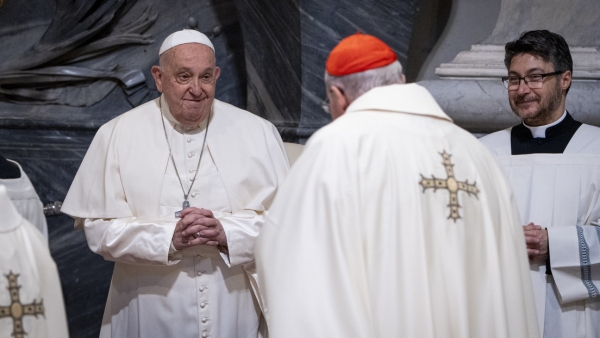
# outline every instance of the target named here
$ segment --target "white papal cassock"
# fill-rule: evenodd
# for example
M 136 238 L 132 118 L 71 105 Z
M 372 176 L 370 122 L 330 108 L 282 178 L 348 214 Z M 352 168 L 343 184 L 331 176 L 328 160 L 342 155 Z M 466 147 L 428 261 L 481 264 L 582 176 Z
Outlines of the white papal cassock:
M 287 173 L 288 163 L 279 134 L 270 122 L 215 99 L 202 161 L 190 198 L 190 206 L 212 210 L 223 226 L 227 237 L 228 250 L 199 246 L 175 252 L 171 242 L 176 223 L 174 212 L 181 209 L 183 195 L 177 175 L 171 162 L 161 119 L 164 119 L 177 167 L 186 192 L 194 176 L 206 131 L 206 123 L 190 128 L 179 125 L 169 112 L 166 102 L 162 100 L 162 116 L 157 99 L 113 119 L 100 129 L 90 147 L 65 200 L 62 211 L 84 221 L 84 227 L 89 247 L 107 260 L 116 261 L 101 332 L 101 337 L 256 337 L 259 329 L 260 309 L 252 290 L 256 283 L 251 276 L 254 270 L 254 244 L 267 210 L 280 182 Z
M 579 127 L 562 154 L 511 155 L 510 128 L 482 138 L 482 142 L 495 154 L 510 183 L 519 207 L 522 224 L 532 222 L 548 229 L 551 275 L 547 275 L 545 264 L 531 264 L 531 273 L 536 299 L 540 327 L 545 338 L 561 337 L 568 338 L 600 337 L 600 230 L 598 222 L 600 218 L 600 129 L 584 124 Z
M 65 338 L 69 335 L 60 281 L 56 265 L 51 257 L 46 238 L 29 222 L 17 211 L 10 199 L 5 187 L 0 184 L 0 337 L 59 338 Z
M 271 337 L 538 337 L 538 330 L 523 234 L 511 193 L 501 172 L 490 153 L 470 134 L 454 125 L 439 107 L 426 89 L 416 84 L 376 87 L 360 97 L 350 105 L 344 115 L 312 136 L 275 199 L 259 238 L 256 251 L 260 285 Z

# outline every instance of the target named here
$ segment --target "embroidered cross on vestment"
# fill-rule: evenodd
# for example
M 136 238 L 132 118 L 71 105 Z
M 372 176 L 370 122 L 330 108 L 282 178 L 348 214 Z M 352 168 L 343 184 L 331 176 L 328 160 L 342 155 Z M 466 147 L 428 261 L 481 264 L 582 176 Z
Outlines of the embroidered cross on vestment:
M 12 271 L 6 276 L 9 282 L 9 286 L 7 288 L 10 294 L 11 302 L 10 306 L 0 306 L 0 321 L 4 318 L 12 318 L 13 324 L 13 331 L 12 336 L 15 338 L 24 338 L 26 334 L 23 327 L 23 316 L 30 315 L 37 317 L 39 314 L 44 315 L 44 310 L 43 299 L 38 304 L 34 299 L 33 303 L 27 304 L 22 304 L 20 300 L 19 290 L 21 287 L 17 282 L 18 274 L 13 274 Z
M 472 193 L 476 198 L 479 191 L 476 186 L 476 182 L 471 184 L 467 180 L 463 182 L 455 180 L 453 165 L 450 159 L 451 155 L 445 152 L 439 154 L 443 157 L 443 164 L 445 168 L 447 176 L 445 179 L 437 178 L 433 175 L 431 179 L 424 177 L 421 173 L 421 180 L 419 183 L 423 188 L 424 194 L 426 189 L 431 188 L 436 192 L 439 189 L 449 190 L 450 196 L 450 201 L 448 205 L 450 212 L 448 219 L 452 219 L 456 224 L 456 220 L 460 218 L 459 210 L 460 206 L 458 200 L 458 191 L 465 191 L 470 196 Z

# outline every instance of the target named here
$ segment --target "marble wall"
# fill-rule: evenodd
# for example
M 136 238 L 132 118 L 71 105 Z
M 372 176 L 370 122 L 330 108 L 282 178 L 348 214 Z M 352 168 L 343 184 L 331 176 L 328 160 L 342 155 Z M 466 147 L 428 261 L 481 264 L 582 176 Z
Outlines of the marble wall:
M 362 1 L 348 0 L 330 1 L 306 0 L 301 2 L 300 8 L 302 41 L 302 100 L 301 107 L 302 115 L 299 126 L 298 133 L 301 138 L 306 138 L 323 125 L 330 121 L 330 116 L 325 113 L 321 107 L 326 96 L 323 78 L 327 56 L 331 50 L 342 39 L 357 32 L 374 35 L 389 45 L 396 53 L 401 63 L 406 65 L 408 50 L 411 40 L 416 15 L 423 2 L 418 0 L 380 0 Z
M 302 83 L 301 62 L 302 47 L 300 32 L 300 20 L 298 0 L 265 0 L 261 1 L 241 0 L 236 0 L 237 8 L 242 28 L 245 48 L 245 62 L 247 74 L 248 100 L 247 109 L 252 112 L 270 121 L 276 125 L 286 141 L 298 141 L 295 132 L 301 116 L 300 108 L 302 95 L 301 88 Z
M 342 0 L 333 2 L 309 0 L 261 1 L 237 0 L 243 30 L 248 78 L 248 109 L 268 119 L 276 125 L 286 140 L 303 142 L 316 130 L 332 120 L 323 110 L 322 105 L 326 97 L 323 79 L 326 59 L 332 48 L 343 38 L 359 31 L 377 36 L 392 47 L 402 63 L 406 63 L 416 16 L 424 1 L 416 0 L 391 1 L 387 0 L 374 0 L 368 1 Z M 441 1 L 432 1 L 437 5 Z

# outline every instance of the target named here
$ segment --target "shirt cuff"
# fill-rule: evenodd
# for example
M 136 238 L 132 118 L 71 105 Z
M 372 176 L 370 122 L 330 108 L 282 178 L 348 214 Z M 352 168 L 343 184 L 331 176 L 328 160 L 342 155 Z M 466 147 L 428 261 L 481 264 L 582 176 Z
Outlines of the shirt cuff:
M 180 251 L 175 248 L 173 243 L 171 240 L 171 242 L 168 254 L 168 265 L 178 264 L 177 263 L 182 260 L 182 255 Z

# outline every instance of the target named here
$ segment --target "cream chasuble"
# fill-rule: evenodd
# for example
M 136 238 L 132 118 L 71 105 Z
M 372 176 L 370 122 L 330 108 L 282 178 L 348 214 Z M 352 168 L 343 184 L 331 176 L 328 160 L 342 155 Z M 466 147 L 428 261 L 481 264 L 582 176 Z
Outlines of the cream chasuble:
M 487 150 L 470 134 L 454 125 L 438 106 L 427 90 L 416 84 L 376 87 L 360 97 L 350 105 L 344 115 L 312 136 L 275 199 L 259 238 L 256 251 L 259 279 L 270 337 L 539 337 L 523 234 L 515 205 L 502 173 Z
M 90 249 L 116 262 L 101 333 L 101 337 L 257 337 L 259 329 L 260 308 L 253 292 L 253 261 L 254 241 L 264 213 L 275 193 L 279 181 L 286 173 L 288 165 L 280 138 L 273 126 L 262 119 L 216 100 L 208 129 L 207 142 L 198 174 L 189 196 L 191 206 L 208 209 L 221 221 L 227 236 L 228 248 L 222 252 L 213 247 L 199 246 L 175 252 L 170 243 L 177 220 L 173 213 L 181 209 L 183 193 L 169 154 L 156 100 L 121 116 L 121 120 L 100 130 L 86 156 L 65 202 L 71 215 L 86 218 L 85 229 Z M 108 157 L 124 152 L 128 154 L 115 163 L 108 161 L 103 165 L 112 185 L 105 185 L 100 194 L 122 189 L 116 184 L 121 182 L 111 178 L 111 166 L 119 166 L 123 186 L 134 194 L 144 189 L 156 194 L 149 205 L 135 203 L 149 196 L 117 197 L 117 202 L 102 203 L 74 202 L 78 187 L 94 169 L 92 165 L 105 150 L 105 135 L 117 140 L 121 131 L 132 131 L 125 141 L 116 142 L 114 151 L 108 151 Z M 204 124 L 196 128 L 183 128 L 175 123 L 163 100 L 163 114 L 175 161 L 186 193 L 194 176 L 206 129 Z M 110 217 L 102 216 L 102 212 L 120 214 L 119 198 L 135 210 L 132 216 Z M 149 158 L 136 154 L 153 142 L 162 143 Z M 97 205 L 94 218 L 83 208 L 87 205 Z M 129 123 L 128 118 L 148 135 L 136 133 Z M 128 171 L 137 172 L 138 177 L 127 175 Z M 127 152 L 133 145 L 136 153 Z M 152 172 L 155 166 L 163 170 Z M 135 213 L 147 215 L 135 218 Z M 92 174 L 91 181 L 99 174 Z
M 14 179 L 0 179 L 0 184 L 5 186 L 7 189 L 8 195 L 17 210 L 21 215 L 38 229 L 48 241 L 48 232 L 46 219 L 43 210 L 43 205 L 38 196 L 30 180 L 19 164 L 15 161 L 9 160 L 17 165 L 21 173 L 21 177 Z
M 47 241 L 36 228 L 20 215 L 9 198 L 6 188 L 0 184 L 0 252 L 0 337 L 31 338 L 63 338 L 68 337 L 67 321 L 58 271 L 49 251 Z
M 600 215 L 600 129 L 584 124 L 577 131 L 562 154 L 547 154 L 511 155 L 510 128 L 482 138 L 482 142 L 495 154 L 512 188 L 519 208 L 522 225 L 532 222 L 548 229 L 551 275 L 546 275 L 546 264 L 531 264 L 530 268 L 539 318 L 539 325 L 545 338 L 563 337 L 570 338 L 600 337 L 600 229 L 599 225 Z

